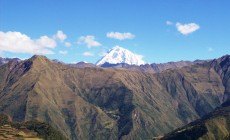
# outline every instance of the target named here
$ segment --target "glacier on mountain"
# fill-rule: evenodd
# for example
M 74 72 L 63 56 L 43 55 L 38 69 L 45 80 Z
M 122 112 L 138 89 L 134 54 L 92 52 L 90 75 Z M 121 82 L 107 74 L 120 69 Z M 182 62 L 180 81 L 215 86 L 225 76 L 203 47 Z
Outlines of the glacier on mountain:
M 144 64 L 146 63 L 142 60 L 143 56 L 141 55 L 135 54 L 128 50 L 119 46 L 116 46 L 114 47 L 103 57 L 95 64 L 99 66 L 102 65 L 107 62 L 108 63 L 112 64 L 125 63 L 131 65 L 139 65 Z

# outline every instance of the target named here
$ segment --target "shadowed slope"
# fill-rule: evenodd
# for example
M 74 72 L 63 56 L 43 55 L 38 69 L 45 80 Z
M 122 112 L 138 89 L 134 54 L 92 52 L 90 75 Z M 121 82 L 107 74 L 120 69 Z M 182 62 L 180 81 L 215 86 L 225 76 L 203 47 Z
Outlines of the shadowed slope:
M 165 140 L 175 140 L 179 139 L 194 140 L 198 139 L 201 140 L 207 140 L 214 139 L 219 140 L 219 139 L 223 140 L 227 140 L 230 139 L 230 104 L 228 103 L 224 103 L 226 104 L 216 109 L 212 112 L 207 115 L 206 115 L 200 119 L 193 122 L 168 134 L 163 137 L 158 139 Z

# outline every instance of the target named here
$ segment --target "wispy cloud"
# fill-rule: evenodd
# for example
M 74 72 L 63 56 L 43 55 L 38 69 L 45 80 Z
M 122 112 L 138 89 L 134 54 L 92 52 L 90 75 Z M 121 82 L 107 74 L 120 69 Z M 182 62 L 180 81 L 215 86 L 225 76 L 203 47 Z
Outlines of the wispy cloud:
M 67 38 L 67 35 L 63 33 L 64 32 L 60 30 L 58 31 L 57 32 L 54 36 L 54 38 L 62 42 Z
M 105 35 L 109 38 L 118 39 L 119 40 L 132 39 L 136 36 L 131 33 L 127 32 L 123 33 L 117 32 L 109 32 Z
M 68 51 L 59 51 L 60 54 L 64 55 L 68 54 Z
M 177 24 L 176 22 L 176 27 L 179 32 L 184 35 L 187 35 L 192 33 L 198 30 L 199 28 L 200 30 L 200 26 L 198 24 L 194 23 L 182 24 L 178 22 Z
M 166 21 L 166 25 L 173 25 L 173 22 L 169 21 Z
M 99 41 L 96 41 L 94 36 L 89 35 L 87 36 L 82 36 L 79 38 L 77 43 L 80 44 L 86 44 L 88 48 L 96 47 L 101 46 L 101 43 L 97 42 Z
M 208 50 L 208 52 L 213 52 L 215 50 L 211 47 L 209 47 Z
M 90 52 L 85 52 L 81 55 L 88 56 L 94 56 L 94 54 Z
M 12 31 L 5 32 L 1 32 L 0 30 L 0 51 L 7 52 L 15 53 L 19 53 L 38 54 L 54 54 L 54 53 L 51 49 L 55 48 L 56 46 L 57 45 L 55 40 L 54 39 L 47 36 L 42 36 L 39 38 L 34 40 L 32 39 L 28 36 L 19 32 L 10 32 Z
M 70 47 L 72 44 L 70 42 L 66 42 L 63 44 L 67 47 Z

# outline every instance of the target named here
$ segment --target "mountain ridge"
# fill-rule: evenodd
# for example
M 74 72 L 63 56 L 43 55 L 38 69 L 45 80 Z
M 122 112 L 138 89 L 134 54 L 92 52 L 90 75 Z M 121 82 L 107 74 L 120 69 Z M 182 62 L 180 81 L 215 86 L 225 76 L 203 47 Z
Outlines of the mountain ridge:
M 174 129 L 201 117 L 210 112 L 222 103 L 224 95 L 228 93 L 228 77 L 229 71 L 226 71 L 229 67 L 227 56 L 208 62 L 191 66 L 184 67 L 180 69 L 170 69 L 156 74 L 137 71 L 129 71 L 125 69 L 116 69 L 110 68 L 106 69 L 97 67 L 93 68 L 88 67 L 84 68 L 75 68 L 67 65 L 57 64 L 45 57 L 35 56 L 30 59 L 20 62 L 13 62 L 0 66 L 0 101 L 0 112 L 6 113 L 16 121 L 25 121 L 35 119 L 49 123 L 71 139 L 91 138 L 98 139 L 140 139 L 149 138 L 167 133 Z
M 178 61 L 174 62 L 160 63 L 144 64 L 139 66 L 135 65 L 131 65 L 124 63 L 111 64 L 107 62 L 99 66 L 95 65 L 91 63 L 80 62 L 76 63 L 70 63 L 72 64 L 65 63 L 57 59 L 52 60 L 52 61 L 58 64 L 67 65 L 78 68 L 93 67 L 111 68 L 121 68 L 130 70 L 135 71 L 147 72 L 152 73 L 158 73 L 168 69 L 176 69 L 181 68 L 185 66 L 188 66 L 196 64 L 200 64 L 206 62 L 210 61 L 208 60 L 204 60 L 186 61 Z M 12 58 L 14 59 L 8 58 L 1 58 L 0 61 L 0 65 L 6 64 L 7 63 L 12 60 L 19 61 L 24 61 L 17 58 Z M 4 61 L 4 60 L 8 60 L 9 61 Z

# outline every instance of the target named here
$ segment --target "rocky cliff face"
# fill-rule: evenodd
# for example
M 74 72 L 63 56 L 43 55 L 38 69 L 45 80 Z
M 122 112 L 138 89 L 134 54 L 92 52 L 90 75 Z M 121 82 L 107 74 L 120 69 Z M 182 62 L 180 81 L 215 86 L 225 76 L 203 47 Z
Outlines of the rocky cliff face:
M 42 56 L 35 56 L 30 59 L 20 62 L 11 62 L 0 67 L 0 111 L 8 114 L 16 121 L 26 121 L 35 119 L 49 123 L 71 139 L 146 139 L 155 136 L 162 135 L 203 116 L 211 111 L 222 103 L 224 98 L 229 92 L 229 56 L 225 56 L 221 58 L 202 64 L 198 64 L 173 70 L 166 70 L 161 73 L 155 74 L 137 71 L 132 71 L 120 69 L 86 68 L 74 68 L 67 65 L 63 65 L 57 64 Z

